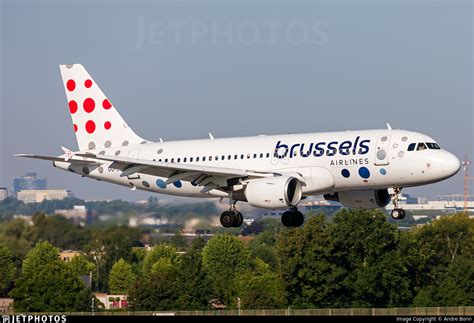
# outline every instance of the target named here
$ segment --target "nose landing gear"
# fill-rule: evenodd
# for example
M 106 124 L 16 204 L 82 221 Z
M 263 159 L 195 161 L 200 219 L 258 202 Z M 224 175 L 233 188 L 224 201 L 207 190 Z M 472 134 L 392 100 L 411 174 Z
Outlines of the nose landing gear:
M 235 202 L 230 205 L 230 207 L 229 211 L 226 211 L 222 213 L 220 217 L 220 221 L 222 226 L 227 228 L 232 227 L 239 227 L 242 225 L 243 221 L 243 215 L 237 210 L 235 206 Z
M 394 204 L 394 208 L 391 212 L 391 217 L 395 220 L 401 220 L 406 217 L 405 216 L 406 214 L 404 209 L 398 207 L 398 204 L 400 197 L 401 188 L 397 187 L 394 187 L 394 193 L 392 197 L 392 203 Z
M 297 227 L 301 226 L 304 222 L 304 215 L 300 212 L 298 211 L 296 207 L 292 207 L 289 211 L 287 211 L 282 214 L 281 219 L 282 224 L 286 227 Z

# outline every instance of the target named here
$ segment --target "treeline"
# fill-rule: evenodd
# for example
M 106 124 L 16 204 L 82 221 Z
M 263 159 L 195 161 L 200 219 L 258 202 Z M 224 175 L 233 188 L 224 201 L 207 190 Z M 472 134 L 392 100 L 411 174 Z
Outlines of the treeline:
M 210 202 L 191 203 L 179 205 L 167 204 L 159 203 L 158 198 L 152 196 L 148 199 L 148 203 L 141 204 L 131 203 L 123 200 L 103 201 L 87 201 L 76 198 L 67 198 L 60 200 L 45 200 L 40 203 L 25 203 L 14 198 L 10 197 L 4 200 L 0 201 L 0 222 L 11 220 L 14 215 L 32 215 L 39 213 L 54 214 L 55 210 L 71 209 L 76 205 L 84 205 L 92 216 L 97 215 L 110 215 L 125 214 L 129 215 L 142 214 L 150 214 L 157 217 L 167 217 L 179 222 L 183 222 L 190 218 L 215 216 L 219 213 L 214 203 Z
M 196 310 L 209 309 L 209 302 L 220 303 L 235 309 L 238 298 L 243 309 L 292 307 L 297 308 L 444 306 L 474 306 L 474 220 L 462 213 L 444 217 L 427 225 L 407 231 L 400 231 L 379 211 L 342 210 L 329 223 L 322 214 L 310 217 L 302 228 L 284 228 L 271 219 L 254 223 L 259 230 L 247 228 L 247 232 L 256 232 L 251 239 L 224 234 L 215 236 L 207 242 L 197 237 L 189 247 L 179 237 L 171 243 L 157 245 L 150 251 L 133 247 L 141 245 L 141 232 L 127 227 L 113 227 L 89 233 L 78 246 L 85 254 L 69 263 L 60 262 L 54 245 L 68 247 L 67 230 L 63 241 L 54 230 L 64 230 L 67 226 L 51 225 L 48 221 L 64 221 L 53 217 L 36 216 L 33 226 L 20 228 L 20 221 L 13 221 L 0 226 L 0 281 L 0 290 L 14 298 L 15 309 L 22 311 L 90 310 L 91 293 L 77 277 L 93 272 L 94 290 L 128 294 L 130 310 Z M 24 257 L 16 247 L 25 247 Z

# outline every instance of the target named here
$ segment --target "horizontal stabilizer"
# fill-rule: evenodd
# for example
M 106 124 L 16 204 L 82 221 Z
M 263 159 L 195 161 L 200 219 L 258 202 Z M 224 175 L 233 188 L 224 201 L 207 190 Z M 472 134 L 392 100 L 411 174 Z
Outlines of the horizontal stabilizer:
M 15 154 L 14 157 L 22 157 L 36 159 L 52 161 L 64 162 L 65 161 L 64 157 L 58 157 L 46 156 L 30 154 Z M 79 164 L 99 164 L 95 161 L 91 161 L 79 159 L 68 159 L 69 164 L 70 163 Z

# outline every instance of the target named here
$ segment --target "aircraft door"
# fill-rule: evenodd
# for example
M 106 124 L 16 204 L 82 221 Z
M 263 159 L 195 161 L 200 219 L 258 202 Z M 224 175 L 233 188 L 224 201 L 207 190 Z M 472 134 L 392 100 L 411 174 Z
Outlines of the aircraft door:
M 391 136 L 386 135 L 382 135 L 378 137 L 376 147 L 375 165 L 377 166 L 388 165 L 389 163 L 389 145 Z

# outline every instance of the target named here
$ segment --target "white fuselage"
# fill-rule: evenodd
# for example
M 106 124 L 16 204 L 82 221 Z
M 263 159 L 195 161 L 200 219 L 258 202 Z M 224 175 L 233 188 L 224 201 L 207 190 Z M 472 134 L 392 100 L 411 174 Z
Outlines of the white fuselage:
M 379 189 L 394 187 L 407 187 L 427 184 L 443 180 L 455 174 L 460 169 L 460 162 L 455 156 L 444 150 L 426 146 L 435 142 L 432 138 L 419 133 L 401 130 L 372 130 L 280 135 L 164 142 L 104 148 L 99 147 L 86 151 L 94 154 L 136 158 L 145 160 L 194 165 L 200 165 L 259 171 L 267 171 L 298 174 L 304 179 L 306 184 L 303 188 L 303 196 L 315 195 L 350 190 Z M 166 177 L 142 174 L 120 177 L 121 171 L 110 167 L 111 162 L 98 167 L 81 167 L 65 162 L 56 162 L 55 166 L 92 178 L 143 190 L 165 194 L 193 197 L 228 197 L 227 193 L 217 190 L 201 193 L 202 187 L 196 186 L 187 181 L 178 181 L 165 185 Z M 427 149 L 417 150 L 418 143 L 424 143 Z M 328 185 L 321 189 L 320 181 L 327 181 Z M 409 145 L 415 143 L 415 150 L 409 151 Z

